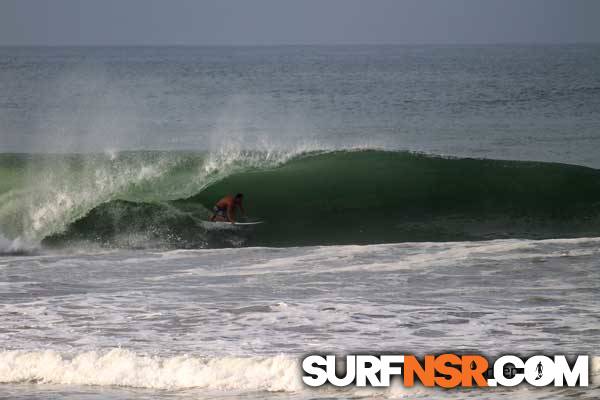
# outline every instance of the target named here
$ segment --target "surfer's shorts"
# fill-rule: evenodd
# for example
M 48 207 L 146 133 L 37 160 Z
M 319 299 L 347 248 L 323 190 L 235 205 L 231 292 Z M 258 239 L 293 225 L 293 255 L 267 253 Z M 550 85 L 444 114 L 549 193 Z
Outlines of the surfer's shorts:
M 216 206 L 213 207 L 213 212 L 215 216 L 220 216 L 226 218 L 227 218 L 226 211 L 226 209 L 224 208 L 220 208 Z

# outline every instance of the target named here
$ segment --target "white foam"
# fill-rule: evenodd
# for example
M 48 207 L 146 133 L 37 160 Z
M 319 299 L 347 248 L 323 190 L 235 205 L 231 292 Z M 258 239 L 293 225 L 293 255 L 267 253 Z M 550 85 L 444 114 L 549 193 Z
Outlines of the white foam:
M 171 390 L 193 388 L 248 391 L 296 391 L 302 388 L 299 365 L 296 359 L 281 355 L 270 357 L 235 357 L 203 358 L 190 356 L 158 357 L 137 354 L 123 349 L 114 349 L 104 352 L 91 351 L 72 355 L 63 354 L 53 351 L 0 351 L 0 383 L 19 383 L 28 382 L 71 385 L 86 385 L 117 386 Z
M 591 356 L 590 375 L 592 376 L 592 380 L 595 384 L 600 385 L 600 356 L 593 356 L 592 358 Z
M 202 358 L 185 355 L 162 358 L 155 356 L 142 355 L 123 349 L 113 349 L 105 352 L 89 351 L 70 356 L 49 350 L 29 352 L 12 350 L 0 352 L 0 383 L 23 383 L 114 386 L 169 390 L 200 388 L 213 390 L 245 392 L 249 391 L 296 392 L 306 389 L 301 380 L 301 371 L 298 359 L 283 355 L 268 357 L 234 357 Z M 394 386 L 386 390 L 382 390 L 350 388 L 354 394 L 371 395 L 377 394 L 386 397 L 403 397 L 409 394 L 427 393 L 427 390 L 411 389 Z M 595 386 L 600 384 L 600 357 L 592 357 L 590 369 L 591 384 Z M 328 392 L 339 389 L 324 387 L 321 391 Z
M 596 246 L 579 249 L 566 249 L 556 248 L 550 251 L 542 246 L 549 244 L 565 245 L 592 244 L 600 243 L 600 238 L 582 238 L 577 239 L 528 240 L 516 239 L 505 239 L 488 241 L 462 242 L 430 242 L 360 245 L 325 246 L 307 247 L 299 253 L 285 254 L 275 257 L 254 259 L 252 263 L 239 263 L 226 269 L 212 270 L 195 267 L 182 273 L 183 275 L 222 276 L 244 276 L 276 273 L 281 274 L 297 274 L 299 270 L 323 273 L 362 271 L 379 272 L 444 267 L 453 262 L 467 267 L 479 258 L 501 261 L 536 259 L 540 257 L 551 258 L 593 255 L 599 252 Z M 192 257 L 204 254 L 221 254 L 226 255 L 237 254 L 241 249 L 204 249 L 200 250 L 186 250 L 168 251 L 161 253 L 161 257 L 173 259 Z M 240 251 L 249 252 L 262 249 L 249 247 Z
M 0 234 L 0 254 L 25 252 L 35 250 L 35 246 L 26 242 L 20 238 L 18 238 L 11 240 L 6 238 Z

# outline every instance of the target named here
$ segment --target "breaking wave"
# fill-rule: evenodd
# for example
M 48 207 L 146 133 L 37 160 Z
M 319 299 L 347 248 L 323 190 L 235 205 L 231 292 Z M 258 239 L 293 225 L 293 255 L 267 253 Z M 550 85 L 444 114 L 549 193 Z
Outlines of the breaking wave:
M 281 246 L 333 244 L 359 244 L 410 241 L 444 241 L 489 239 L 515 237 L 530 238 L 600 236 L 600 171 L 591 168 L 554 163 L 452 158 L 398 151 L 363 150 L 303 151 L 293 152 L 224 152 L 220 153 L 138 152 L 86 155 L 0 155 L 0 229 L 9 242 L 42 243 L 47 246 L 65 246 L 85 243 L 110 247 L 161 247 L 194 248 L 254 245 Z M 246 209 L 251 217 L 266 222 L 254 228 L 232 227 L 220 229 L 207 222 L 212 205 L 225 193 L 245 192 Z

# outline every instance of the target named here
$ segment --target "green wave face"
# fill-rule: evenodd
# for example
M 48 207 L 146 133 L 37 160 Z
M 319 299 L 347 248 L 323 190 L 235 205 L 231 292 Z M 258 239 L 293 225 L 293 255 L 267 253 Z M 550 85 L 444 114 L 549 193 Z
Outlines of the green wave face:
M 46 245 L 61 245 L 90 241 L 105 246 L 128 247 L 181 247 L 188 248 L 250 245 L 275 246 L 382 243 L 390 242 L 471 240 L 516 237 L 535 238 L 597 236 L 600 232 L 600 171 L 584 167 L 548 163 L 446 158 L 402 152 L 392 152 L 368 150 L 305 154 L 288 159 L 246 154 L 223 169 L 199 173 L 206 165 L 207 155 L 186 155 L 158 177 L 133 184 L 65 224 L 62 228 L 43 237 Z M 248 215 L 266 223 L 250 228 L 220 229 L 206 222 L 213 204 L 222 196 L 243 191 Z
M 249 241 L 255 245 L 272 244 L 283 245 L 348 243 L 375 243 L 409 241 L 459 240 L 510 237 L 545 237 L 595 234 L 600 231 L 600 172 L 592 169 L 554 164 L 442 158 L 404 153 L 365 151 L 326 154 L 295 160 L 275 170 L 234 175 L 209 187 L 191 200 L 208 205 L 222 193 L 240 191 L 246 193 L 251 214 L 269 222 Z

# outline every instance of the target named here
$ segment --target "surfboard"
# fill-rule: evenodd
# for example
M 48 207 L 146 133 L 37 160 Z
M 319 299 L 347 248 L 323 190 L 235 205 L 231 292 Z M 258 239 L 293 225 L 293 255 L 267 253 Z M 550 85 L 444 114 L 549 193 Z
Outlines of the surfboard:
M 220 226 L 249 226 L 261 224 L 265 221 L 245 222 L 236 222 L 233 224 L 229 223 L 231 222 L 217 221 L 206 221 L 206 222 Z

